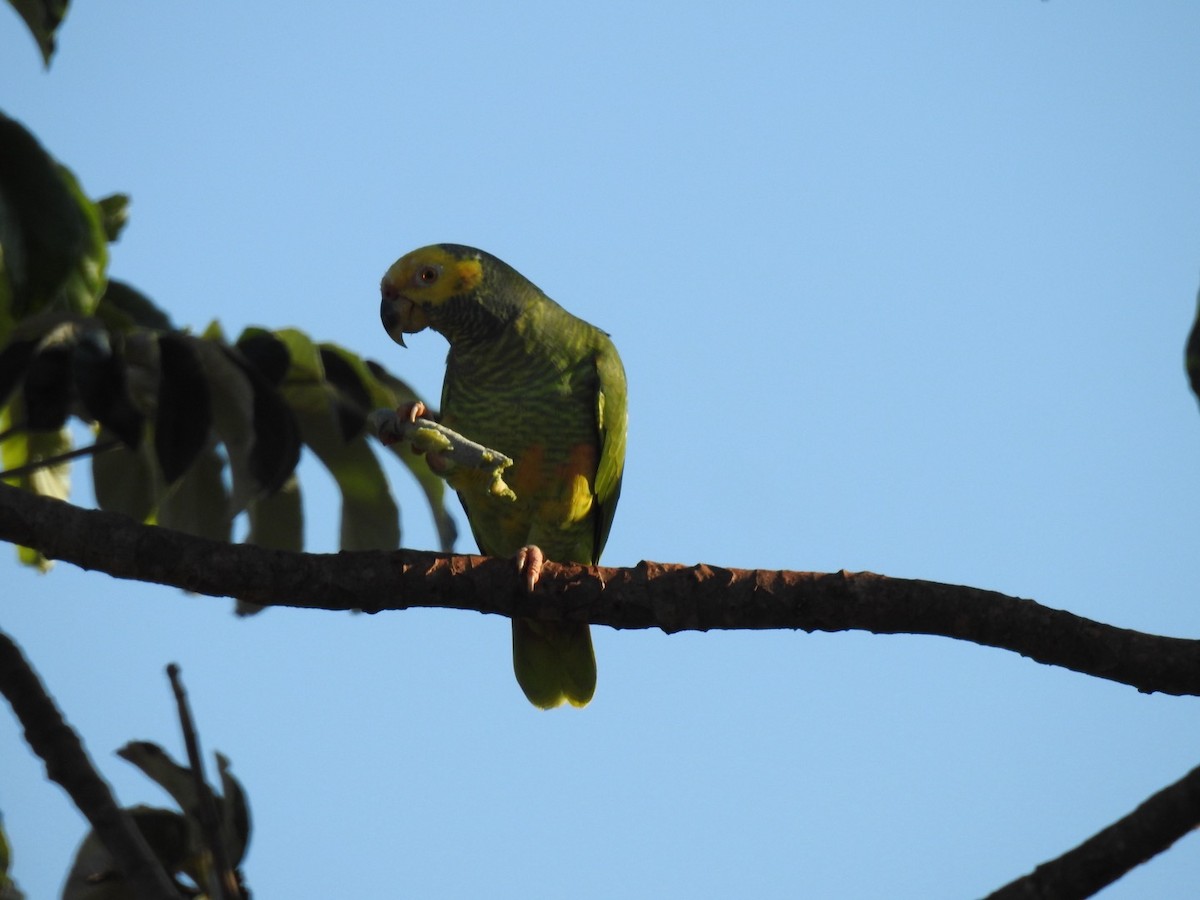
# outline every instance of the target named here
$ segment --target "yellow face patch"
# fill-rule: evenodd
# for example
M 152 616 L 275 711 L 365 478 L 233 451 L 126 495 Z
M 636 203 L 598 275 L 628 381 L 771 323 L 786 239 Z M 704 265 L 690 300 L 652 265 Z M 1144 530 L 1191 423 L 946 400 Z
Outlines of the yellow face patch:
M 483 278 L 483 268 L 480 259 L 462 259 L 450 253 L 437 244 L 410 252 L 398 260 L 389 268 L 382 281 L 383 294 L 405 298 L 420 307 L 436 307 L 453 297 L 469 292 L 478 287 Z

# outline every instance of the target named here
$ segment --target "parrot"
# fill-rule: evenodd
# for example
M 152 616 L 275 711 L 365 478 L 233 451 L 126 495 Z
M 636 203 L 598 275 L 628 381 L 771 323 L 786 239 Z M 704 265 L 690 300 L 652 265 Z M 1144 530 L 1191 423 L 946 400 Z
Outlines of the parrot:
M 497 499 L 480 473 L 469 469 L 450 470 L 445 476 L 458 495 L 481 553 L 514 559 L 526 591 L 536 586 L 545 559 L 596 566 L 608 538 L 622 484 L 627 432 L 627 391 L 624 367 L 608 334 L 565 310 L 512 267 L 485 251 L 457 244 L 435 244 L 412 251 L 395 262 L 382 277 L 380 316 L 387 335 L 404 347 L 404 336 L 430 328 L 447 338 L 449 346 L 440 405 L 441 424 L 514 460 L 505 475 L 517 499 Z M 579 622 L 548 622 L 514 616 L 512 623 L 513 666 L 518 683 L 532 705 L 547 710 L 567 703 L 582 708 L 593 698 L 597 674 L 589 626 Z M 412 421 L 426 412 L 419 401 L 396 412 Z

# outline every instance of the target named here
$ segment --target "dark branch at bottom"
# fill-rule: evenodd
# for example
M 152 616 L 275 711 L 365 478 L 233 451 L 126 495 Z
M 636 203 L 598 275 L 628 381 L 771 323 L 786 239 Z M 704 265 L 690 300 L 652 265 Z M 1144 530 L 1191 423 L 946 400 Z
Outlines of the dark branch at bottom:
M 77 734 L 66 722 L 19 648 L 6 634 L 0 632 L 0 691 L 8 700 L 22 725 L 29 745 L 45 762 L 48 776 L 64 788 L 76 806 L 87 818 L 135 894 L 148 900 L 178 900 L 179 894 L 134 822 L 117 804 L 108 785 L 96 771 Z
M 1040 865 L 1031 873 L 992 893 L 986 900 L 1069 900 L 1090 897 L 1140 864 L 1165 851 L 1179 839 L 1200 824 L 1200 766 L 1178 781 L 1150 797 L 1132 812 L 1058 858 Z

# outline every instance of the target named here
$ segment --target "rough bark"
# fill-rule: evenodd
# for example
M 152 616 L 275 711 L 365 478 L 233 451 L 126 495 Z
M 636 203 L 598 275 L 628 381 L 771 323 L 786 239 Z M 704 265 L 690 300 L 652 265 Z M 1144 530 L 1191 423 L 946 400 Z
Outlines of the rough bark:
M 547 564 L 538 589 L 526 596 L 510 560 L 406 550 L 390 552 L 293 553 L 211 541 L 164 529 L 144 526 L 119 515 L 81 508 L 0 485 L 0 539 L 32 547 L 49 557 L 118 577 L 170 585 L 201 594 L 233 597 L 256 604 L 373 612 L 421 607 L 451 608 L 548 620 L 573 619 L 620 628 L 658 628 L 666 632 L 720 629 L 792 629 L 833 632 L 852 629 L 884 634 L 910 633 L 946 636 L 1015 652 L 1034 660 L 1137 687 L 1138 691 L 1200 696 L 1200 641 L 1151 635 L 1106 625 L 1034 602 L 976 588 L 888 577 L 867 572 L 818 573 L 737 569 L 642 562 L 630 569 Z

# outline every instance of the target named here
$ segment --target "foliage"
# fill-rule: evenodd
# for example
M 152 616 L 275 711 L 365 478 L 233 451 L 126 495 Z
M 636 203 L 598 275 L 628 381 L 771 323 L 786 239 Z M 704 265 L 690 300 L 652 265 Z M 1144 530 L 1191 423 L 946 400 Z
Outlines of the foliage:
M 199 889 L 211 883 L 214 870 L 213 853 L 206 840 L 202 820 L 199 784 L 191 769 L 176 763 L 156 744 L 138 741 L 129 743 L 118 751 L 118 755 L 139 768 L 169 794 L 179 807 L 179 811 L 139 805 L 126 809 L 163 868 L 174 878 L 185 877 Z M 122 900 L 133 895 L 100 837 L 92 830 L 83 839 L 68 874 L 62 895 L 63 900 Z M 222 786 L 222 792 L 212 791 L 218 812 L 218 831 L 231 865 L 236 869 L 243 859 L 250 835 L 250 818 L 244 790 L 231 773 L 228 759 L 218 752 L 216 758 Z M 180 890 L 190 896 L 196 892 L 185 885 Z
M 0 419 L 0 456 L 8 483 L 63 500 L 69 495 L 70 417 L 81 420 L 96 436 L 89 452 L 98 505 L 149 522 L 216 539 L 231 540 L 235 517 L 247 513 L 250 542 L 279 549 L 302 550 L 303 523 L 300 488 L 294 470 L 305 446 L 328 468 L 342 494 L 341 549 L 395 549 L 400 541 L 398 510 L 366 430 L 368 412 L 418 399 L 409 386 L 386 370 L 335 344 L 316 342 L 296 329 L 249 328 L 231 342 L 216 321 L 199 334 L 174 327 L 165 313 L 132 286 L 107 277 L 107 244 L 118 237 L 128 214 L 129 198 L 119 195 L 92 202 L 69 171 L 54 161 L 19 123 L 0 114 Z M 444 484 L 412 450 L 397 445 L 392 451 L 417 478 L 428 499 L 445 550 L 454 544 L 454 525 L 444 506 Z M 24 561 L 45 565 L 37 554 L 22 550 Z

